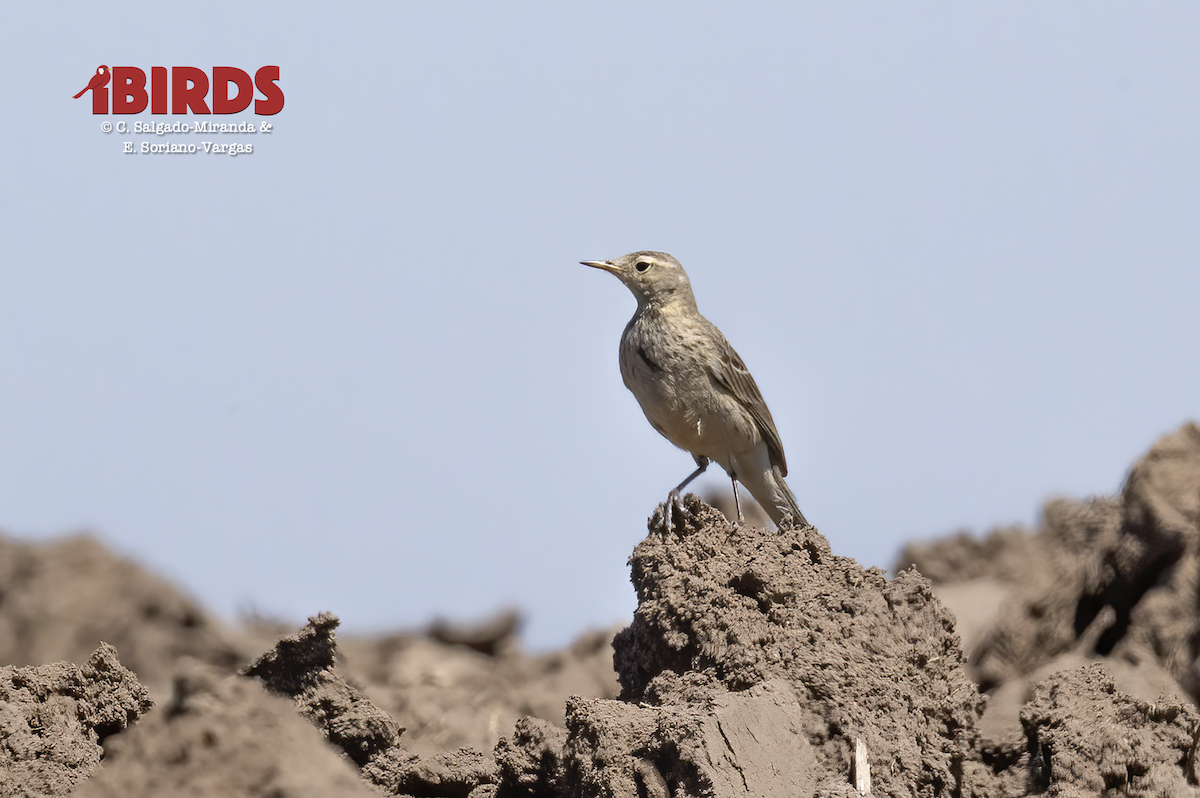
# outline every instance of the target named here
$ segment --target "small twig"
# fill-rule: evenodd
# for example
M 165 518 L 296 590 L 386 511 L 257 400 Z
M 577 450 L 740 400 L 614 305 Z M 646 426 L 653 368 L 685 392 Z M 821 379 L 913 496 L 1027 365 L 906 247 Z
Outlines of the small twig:
M 853 774 L 855 788 L 861 796 L 869 796 L 871 792 L 871 783 L 869 757 L 866 745 L 861 738 L 855 737 L 855 750 Z
M 1200 782 L 1200 774 L 1197 773 L 1197 749 L 1200 744 L 1200 724 L 1190 726 L 1189 731 L 1192 739 L 1192 743 L 1187 753 L 1185 765 L 1185 776 L 1189 784 L 1194 785 Z

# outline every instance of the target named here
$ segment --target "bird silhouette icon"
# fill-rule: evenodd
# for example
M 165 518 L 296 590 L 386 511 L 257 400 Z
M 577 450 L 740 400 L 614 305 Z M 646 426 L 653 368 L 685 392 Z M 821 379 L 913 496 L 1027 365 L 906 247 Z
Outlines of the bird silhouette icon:
M 106 65 L 102 65 L 97 68 L 96 73 L 91 79 L 86 87 L 73 97 L 77 99 L 90 89 L 94 90 L 107 85 L 111 77 L 111 69 Z

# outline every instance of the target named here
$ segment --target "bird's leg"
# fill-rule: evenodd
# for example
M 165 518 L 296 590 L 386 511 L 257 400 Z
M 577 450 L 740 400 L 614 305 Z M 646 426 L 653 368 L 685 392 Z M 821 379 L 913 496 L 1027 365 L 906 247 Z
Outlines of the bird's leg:
M 693 455 L 699 467 L 670 492 L 666 504 L 665 518 L 667 530 L 671 530 L 673 526 L 673 510 L 677 506 L 681 514 L 686 516 L 690 514 L 683 506 L 681 502 L 681 492 L 685 487 L 706 470 L 709 464 L 709 458 L 701 455 Z
M 740 509 L 740 503 L 738 489 L 738 482 L 735 474 L 730 474 L 731 478 L 736 511 L 737 515 L 737 524 L 740 525 L 743 523 L 743 517 L 742 512 Z

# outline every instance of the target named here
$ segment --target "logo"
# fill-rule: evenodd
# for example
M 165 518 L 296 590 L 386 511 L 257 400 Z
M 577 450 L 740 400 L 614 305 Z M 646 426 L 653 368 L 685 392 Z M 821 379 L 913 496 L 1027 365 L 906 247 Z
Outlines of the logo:
M 284 94 L 277 84 L 280 74 L 279 66 L 270 65 L 259 68 L 252 79 L 248 73 L 236 67 L 218 66 L 212 68 L 212 80 L 204 70 L 193 67 L 151 67 L 149 92 L 146 87 L 147 75 L 141 68 L 101 65 L 84 89 L 74 96 L 76 100 L 91 89 L 93 115 L 106 115 L 110 113 L 110 79 L 112 92 L 111 113 L 116 114 L 140 114 L 149 106 L 152 114 L 168 114 L 168 101 L 171 114 L 221 115 L 238 113 L 247 109 L 253 100 L 255 114 L 267 116 L 279 113 L 285 104 Z M 207 104 L 211 87 L 212 105 Z M 230 97 L 230 84 L 234 86 L 234 95 Z M 255 98 L 256 88 L 263 98 Z
M 111 77 L 111 71 L 107 65 L 102 65 L 97 68 L 96 73 L 91 79 L 86 87 L 74 96 L 74 100 L 80 98 L 86 91 L 91 90 L 95 91 L 107 85 Z M 107 94 L 104 101 L 107 106 Z

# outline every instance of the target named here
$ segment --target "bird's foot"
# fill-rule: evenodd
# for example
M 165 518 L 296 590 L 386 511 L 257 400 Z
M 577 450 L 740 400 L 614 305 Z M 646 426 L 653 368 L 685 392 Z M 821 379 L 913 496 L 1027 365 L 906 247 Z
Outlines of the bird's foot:
M 801 514 L 794 514 L 790 511 L 785 513 L 782 521 L 777 524 L 777 527 L 782 530 L 787 529 L 795 529 L 816 528 Z
M 678 520 L 691 520 L 695 519 L 695 514 L 685 506 L 678 490 L 672 490 L 662 506 L 663 522 L 663 530 L 667 532 L 673 531 Z

